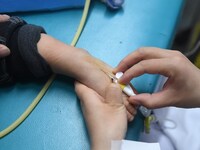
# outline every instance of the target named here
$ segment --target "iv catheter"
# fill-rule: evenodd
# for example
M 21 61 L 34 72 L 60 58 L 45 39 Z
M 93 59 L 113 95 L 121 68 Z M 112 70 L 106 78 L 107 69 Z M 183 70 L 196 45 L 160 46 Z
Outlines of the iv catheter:
M 118 83 L 118 81 L 118 79 L 124 74 L 121 72 L 116 73 L 116 75 L 113 74 L 108 72 L 105 72 L 113 81 L 114 82 L 119 84 L 120 87 L 125 94 L 129 96 L 133 96 L 137 94 L 133 91 L 136 91 L 130 83 L 126 85 Z M 141 112 L 144 117 L 147 117 L 151 115 L 151 110 L 143 106 L 139 106 L 139 108 L 138 108 L 140 112 Z

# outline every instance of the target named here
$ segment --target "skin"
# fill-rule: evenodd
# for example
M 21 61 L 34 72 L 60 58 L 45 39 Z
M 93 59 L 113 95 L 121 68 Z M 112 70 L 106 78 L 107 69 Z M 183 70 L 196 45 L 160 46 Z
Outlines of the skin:
M 0 58 L 2 58 L 8 56 L 10 54 L 10 50 L 5 46 L 0 44 Z
M 91 56 L 88 52 L 83 49 L 78 48 L 67 45 L 57 40 L 50 36 L 45 34 L 41 34 L 41 38 L 37 46 L 38 46 L 38 50 L 40 54 L 48 63 L 52 69 L 54 73 L 66 75 L 74 78 L 85 85 L 94 90 L 98 92 L 97 93 L 103 97 L 105 97 L 106 89 L 105 91 L 106 88 L 111 82 L 110 78 L 103 72 L 101 68 L 110 72 L 112 72 L 112 68 L 101 61 Z M 127 113 L 129 121 L 133 120 L 136 113 L 136 110 L 134 106 L 127 101 L 128 97 L 124 95 L 123 94 L 124 105 L 125 105 L 127 109 Z M 89 74 L 88 70 L 90 70 Z M 76 60 L 73 59 L 76 58 Z
M 106 94 L 105 99 L 93 90 L 78 82 L 76 82 L 75 85 L 75 89 L 78 96 L 81 102 L 82 110 L 85 118 L 89 133 L 91 142 L 91 150 L 110 150 L 111 148 L 111 141 L 114 140 L 122 140 L 125 136 L 125 134 L 127 130 L 127 120 L 126 109 L 123 104 L 122 92 L 119 86 L 119 85 L 113 83 L 109 85 L 106 89 Z
M 200 70 L 189 61 L 183 54 L 178 51 L 171 50 L 167 50 L 153 47 L 145 47 L 137 50 L 130 54 L 122 60 L 114 70 L 114 72 L 122 71 L 124 74 L 119 81 L 121 83 L 129 83 L 131 79 L 139 76 L 145 73 L 154 74 L 160 74 L 167 77 L 167 81 L 161 91 L 152 94 L 146 93 L 139 94 L 135 96 L 130 97 L 129 100 L 130 103 L 139 105 L 143 105 L 149 108 L 158 108 L 168 106 L 173 106 L 187 108 L 196 107 L 200 107 Z
M 49 65 L 53 71 L 54 73 L 69 76 L 75 79 L 89 87 L 95 90 L 99 94 L 104 97 L 105 97 L 105 90 L 107 86 L 111 83 L 111 81 L 107 75 L 101 70 L 108 70 L 106 71 L 112 72 L 112 68 L 96 58 L 95 58 L 88 53 L 88 52 L 83 49 L 78 48 L 67 45 L 54 38 L 50 36 L 45 34 L 41 34 L 41 38 L 37 44 L 38 51 L 39 53 L 45 60 Z M 124 101 L 124 105 L 125 105 L 127 109 L 127 113 L 129 121 L 133 120 L 136 113 L 136 110 L 134 106 L 128 102 L 128 98 L 124 95 L 123 97 Z M 10 52 L 9 49 L 2 45 L 0 45 L 0 57 L 8 56 Z M 4 21 L 10 18 L 8 17 L 10 16 L 5 15 L 0 15 L 0 21 Z M 88 70 L 90 70 L 89 74 Z
M 10 54 L 10 50 L 5 46 L 1 44 L 0 45 L 0 58 L 7 56 Z M 7 15 L 0 15 L 0 22 L 2 22 L 8 20 L 10 17 Z

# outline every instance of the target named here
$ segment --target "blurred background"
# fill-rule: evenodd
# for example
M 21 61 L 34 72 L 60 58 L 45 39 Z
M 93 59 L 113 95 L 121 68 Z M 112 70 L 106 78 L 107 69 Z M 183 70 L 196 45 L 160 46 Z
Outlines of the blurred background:
M 180 23 L 178 27 L 174 42 L 172 46 L 172 49 L 175 49 L 180 51 L 186 55 L 196 66 L 200 68 L 200 25 L 200 0 L 186 0 L 184 8 L 182 15 L 180 19 Z

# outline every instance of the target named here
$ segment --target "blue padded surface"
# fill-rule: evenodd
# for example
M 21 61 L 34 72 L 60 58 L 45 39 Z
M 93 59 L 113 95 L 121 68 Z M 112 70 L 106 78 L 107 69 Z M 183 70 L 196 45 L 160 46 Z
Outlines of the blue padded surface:
M 87 23 L 77 46 L 87 49 L 93 55 L 114 67 L 124 56 L 141 46 L 155 46 L 164 48 L 169 47 L 173 38 L 174 32 L 181 9 L 183 4 L 183 0 L 153 0 L 149 1 L 143 0 L 125 0 L 124 9 L 114 12 L 107 10 L 103 4 L 96 2 L 92 5 Z M 0 150 L 15 150 L 16 148 L 21 150 L 56 149 L 62 150 L 66 149 L 73 150 L 89 150 L 89 140 L 80 108 L 79 103 L 74 92 L 73 80 L 69 78 L 59 76 L 50 88 L 37 107 L 29 117 L 15 130 L 12 133 L 0 140 Z M 2 130 L 15 120 L 27 107 L 32 101 L 43 85 L 44 81 L 31 81 L 33 82 L 19 83 L 10 87 L 0 88 L 0 130 Z M 29 22 L 35 24 L 44 26 L 48 33 L 60 40 L 69 43 L 72 39 L 82 14 L 82 10 L 76 10 L 58 11 L 54 12 L 32 13 L 14 14 L 19 15 Z M 157 76 L 145 75 L 131 81 L 139 92 L 153 92 L 154 88 L 157 83 Z M 142 128 L 142 120 L 138 116 L 135 121 L 129 125 L 127 139 L 137 140 Z
M 57 10 L 61 9 L 83 7 L 85 2 L 85 0 L 61 0 L 57 1 L 53 0 L 0 0 L 0 13 L 13 12 L 19 12 L 32 11 L 36 11 L 53 10 Z

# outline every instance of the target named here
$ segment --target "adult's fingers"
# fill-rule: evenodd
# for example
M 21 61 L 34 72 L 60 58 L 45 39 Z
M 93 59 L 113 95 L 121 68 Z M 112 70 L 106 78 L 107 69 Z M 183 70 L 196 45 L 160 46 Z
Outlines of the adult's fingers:
M 0 58 L 7 56 L 10 54 L 10 50 L 4 45 L 1 45 L 0 43 Z
M 132 78 L 142 75 L 146 73 L 151 74 L 159 74 L 163 75 L 167 77 L 169 77 L 171 76 L 173 71 L 173 67 L 172 66 L 174 65 L 172 61 L 171 63 L 168 58 L 163 58 L 161 59 L 152 59 L 140 61 L 140 62 L 134 65 L 126 71 L 125 71 L 123 75 L 119 80 L 120 83 L 122 83 L 126 84 L 130 82 Z
M 159 108 L 174 105 L 170 103 L 172 103 L 172 100 L 169 99 L 169 95 L 167 93 L 169 92 L 165 91 L 161 91 L 161 92 L 151 94 L 147 93 L 139 94 L 135 96 L 133 96 L 129 98 L 129 102 L 133 104 L 138 103 L 136 104 L 141 105 L 151 109 Z
M 172 50 L 166 50 L 158 48 L 152 47 L 143 47 L 145 48 L 140 48 L 127 56 L 122 60 L 114 70 L 115 73 L 121 71 L 119 72 L 123 72 L 125 71 L 131 67 L 135 64 L 143 60 L 150 59 L 165 58 L 170 56 L 173 52 Z

